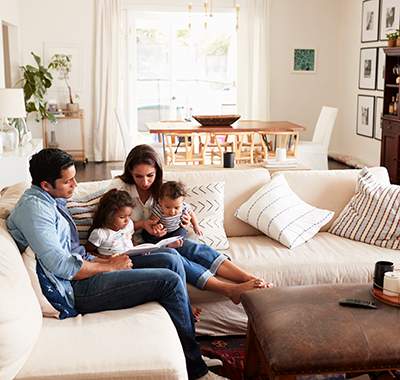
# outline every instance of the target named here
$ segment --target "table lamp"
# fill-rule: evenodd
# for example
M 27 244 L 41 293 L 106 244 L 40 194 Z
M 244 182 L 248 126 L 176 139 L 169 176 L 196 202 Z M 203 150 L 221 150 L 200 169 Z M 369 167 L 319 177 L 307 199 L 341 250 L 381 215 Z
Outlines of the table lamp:
M 10 89 L 0 89 L 0 140 L 1 150 L 5 152 L 15 150 L 19 145 L 26 132 L 25 118 L 26 114 L 23 89 Z M 21 137 L 18 130 L 7 120 L 9 118 L 22 118 L 25 127 Z

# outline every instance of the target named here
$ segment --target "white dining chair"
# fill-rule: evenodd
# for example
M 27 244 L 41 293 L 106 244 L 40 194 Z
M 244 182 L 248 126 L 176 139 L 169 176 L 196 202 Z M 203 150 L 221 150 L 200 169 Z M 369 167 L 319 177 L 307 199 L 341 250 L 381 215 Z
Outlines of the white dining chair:
M 331 136 L 335 121 L 337 116 L 338 110 L 337 108 L 323 106 L 316 125 L 312 141 L 299 141 L 297 147 L 296 157 L 299 163 L 313 170 L 328 170 L 328 150 Z
M 120 129 L 124 145 L 125 151 L 125 156 L 127 156 L 133 147 L 138 144 L 137 139 L 135 139 L 130 130 L 126 121 L 123 110 L 120 108 L 115 108 L 115 112 L 117 119 L 118 124 Z M 164 149 L 162 143 L 146 143 L 151 146 L 156 150 L 163 162 L 164 160 Z

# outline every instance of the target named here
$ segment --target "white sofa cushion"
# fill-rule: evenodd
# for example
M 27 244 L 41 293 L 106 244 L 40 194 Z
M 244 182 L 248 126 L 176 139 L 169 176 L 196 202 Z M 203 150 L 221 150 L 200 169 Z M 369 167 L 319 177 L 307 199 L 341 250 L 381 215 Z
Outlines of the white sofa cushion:
M 176 380 L 187 379 L 187 375 L 184 355 L 177 332 L 166 310 L 154 301 L 133 308 L 82 315 L 60 321 L 53 318 L 44 318 L 42 331 L 35 347 L 25 365 L 17 376 L 16 380 L 38 379 L 44 376 L 48 379 L 100 380 L 117 379 L 164 380 Z
M 260 167 L 260 169 L 243 170 L 201 171 L 178 171 L 176 172 L 164 171 L 164 180 L 179 180 L 186 186 L 200 185 L 205 183 L 218 181 L 225 182 L 224 223 L 225 232 L 228 237 L 235 236 L 259 235 L 260 231 L 246 223 L 233 216 L 238 207 L 246 201 L 257 190 L 270 180 L 270 176 L 268 170 Z
M 7 230 L 5 219 L 0 219 L 0 290 L 0 379 L 13 379 L 22 367 L 28 358 L 37 340 L 41 330 L 42 322 L 42 313 L 36 296 L 31 286 L 29 277 L 24 266 L 20 253 L 14 241 Z
M 399 249 L 400 245 L 400 187 L 396 185 L 388 185 L 376 180 L 367 168 L 364 168 L 359 175 L 357 190 L 353 197 L 329 230 L 333 234 L 362 242 L 392 249 Z
M 203 233 L 203 236 L 197 236 L 191 228 L 187 236 L 187 237 L 199 242 L 206 244 L 217 250 L 219 249 L 223 250 L 229 248 L 229 243 L 224 228 L 224 194 L 225 182 L 210 182 L 199 185 L 188 187 L 186 187 L 187 196 L 185 201 L 191 206 L 192 210 L 196 216 L 199 225 Z
M 0 193 L 0 218 L 7 219 L 9 215 L 11 210 L 19 199 L 26 189 L 30 188 L 30 185 L 26 182 L 22 182 L 8 187 L 3 188 Z
M 317 208 L 309 205 L 303 201 L 293 192 L 282 174 L 272 178 L 269 182 L 256 192 L 242 205 L 236 211 L 235 216 L 263 232 L 268 236 L 276 240 L 290 249 L 294 248 L 306 242 L 314 236 L 319 231 L 320 227 L 327 223 L 333 216 L 333 212 Z
M 318 208 L 329 210 L 335 212 L 334 218 L 320 229 L 321 232 L 327 232 L 336 218 L 337 219 L 354 194 L 356 188 L 358 175 L 360 172 L 359 168 L 354 170 L 337 170 L 315 171 L 311 170 L 307 171 L 293 171 L 277 172 L 273 174 L 273 177 L 280 173 L 284 175 L 291 189 L 304 201 L 309 204 Z M 390 182 L 386 168 L 382 167 L 369 168 L 374 177 L 388 185 Z

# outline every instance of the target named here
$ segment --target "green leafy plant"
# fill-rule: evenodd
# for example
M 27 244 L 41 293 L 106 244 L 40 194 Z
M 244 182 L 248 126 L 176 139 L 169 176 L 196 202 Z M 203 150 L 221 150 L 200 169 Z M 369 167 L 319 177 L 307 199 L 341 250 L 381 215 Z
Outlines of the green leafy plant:
M 70 64 L 69 64 L 71 60 L 69 56 L 64 54 L 55 54 L 52 58 L 52 60 L 48 66 L 49 70 L 51 68 L 60 72 L 60 78 L 64 79 L 68 88 L 69 92 L 69 95 L 70 103 L 74 104 L 73 103 L 72 90 L 70 86 L 68 81 L 69 77 L 69 73 L 71 72 L 71 68 Z M 77 100 L 80 97 L 76 94 L 74 96 Z
M 41 65 L 41 59 L 32 52 L 31 52 L 38 67 L 37 68 L 30 65 L 20 66 L 22 72 L 23 78 L 16 83 L 15 88 L 19 83 L 23 83 L 23 87 L 25 103 L 25 106 L 27 113 L 36 112 L 36 121 L 38 122 L 46 117 L 53 123 L 57 124 L 57 119 L 50 113 L 46 109 L 47 102 L 44 101 L 44 97 L 47 93 L 47 89 L 51 87 L 53 78 L 50 72 L 45 67 Z
M 389 39 L 387 40 L 395 41 L 400 35 L 400 31 L 398 28 L 395 32 L 386 34 L 386 37 Z

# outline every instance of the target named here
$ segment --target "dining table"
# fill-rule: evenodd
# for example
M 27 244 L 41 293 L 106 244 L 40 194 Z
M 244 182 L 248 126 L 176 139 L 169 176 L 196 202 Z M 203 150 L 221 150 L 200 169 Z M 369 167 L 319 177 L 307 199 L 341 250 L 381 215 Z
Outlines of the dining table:
M 265 142 L 266 150 L 270 149 L 266 135 L 274 135 L 280 140 L 274 144 L 279 147 L 281 144 L 281 139 L 282 135 L 291 136 L 296 136 L 296 142 L 295 147 L 297 147 L 299 132 L 307 131 L 305 127 L 288 121 L 270 121 L 248 120 L 239 120 L 230 125 L 203 125 L 196 121 L 187 122 L 175 121 L 151 122 L 144 123 L 146 127 L 151 134 L 157 134 L 161 136 L 166 133 L 207 133 L 214 134 L 230 132 L 257 132 Z M 162 140 L 165 154 L 165 142 L 163 137 Z

